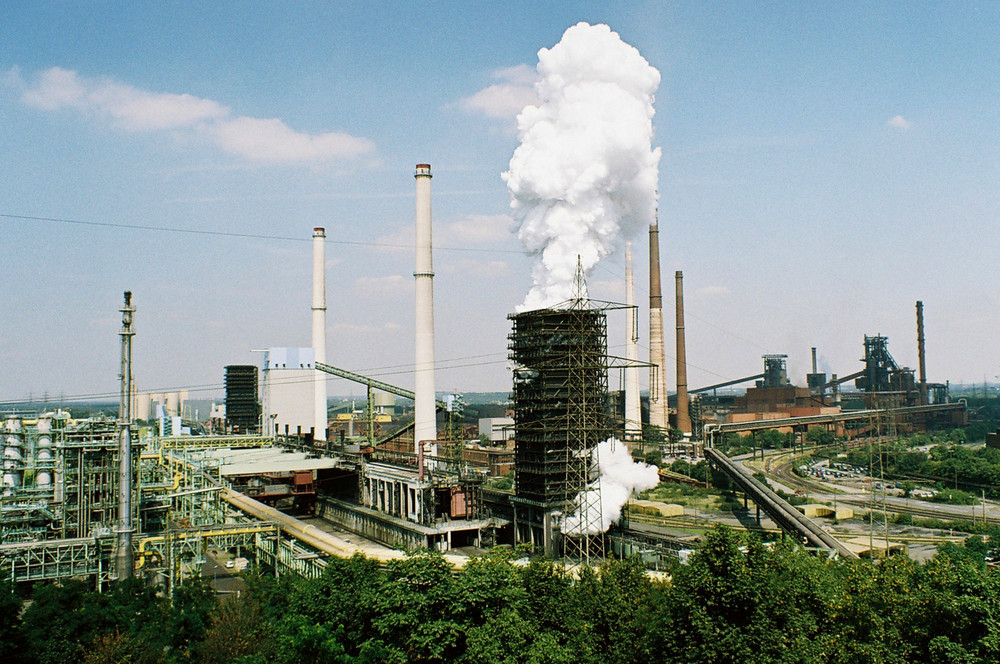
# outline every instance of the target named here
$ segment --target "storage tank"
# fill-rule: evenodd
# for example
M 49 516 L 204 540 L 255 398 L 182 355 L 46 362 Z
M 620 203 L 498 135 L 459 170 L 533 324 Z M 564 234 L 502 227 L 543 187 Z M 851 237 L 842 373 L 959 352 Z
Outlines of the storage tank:
M 381 414 L 394 414 L 395 408 L 395 395 L 386 392 L 376 391 L 373 396 L 373 407 L 376 413 Z
M 181 402 L 181 397 L 180 392 L 169 392 L 164 395 L 165 407 L 169 415 L 181 416 L 180 408 Z
M 52 483 L 53 454 L 52 421 L 47 417 L 43 417 L 38 420 L 37 429 L 38 436 L 35 449 L 36 487 L 49 487 Z
M 4 495 L 12 495 L 22 484 L 24 460 L 23 455 L 24 437 L 22 421 L 16 417 L 8 417 L 4 424 L 3 431 L 4 448 L 3 453 L 3 468 L 2 483 Z

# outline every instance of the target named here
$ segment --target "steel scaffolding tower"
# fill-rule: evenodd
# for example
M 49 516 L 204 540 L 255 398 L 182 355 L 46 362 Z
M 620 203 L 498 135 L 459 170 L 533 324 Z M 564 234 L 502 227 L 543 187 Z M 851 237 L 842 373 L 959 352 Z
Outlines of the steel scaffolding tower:
M 261 410 L 258 393 L 258 368 L 254 365 L 227 365 L 225 369 L 225 400 L 227 429 L 231 432 L 243 434 L 259 432 Z
M 606 314 L 591 307 L 586 299 L 577 299 L 567 309 L 544 309 L 510 315 L 513 325 L 509 340 L 510 358 L 514 364 L 513 402 L 515 415 L 515 538 L 542 546 L 548 555 L 559 554 L 560 542 L 556 530 L 572 516 L 573 528 L 562 530 L 562 554 L 584 562 L 604 554 L 596 446 L 611 434 L 608 412 L 606 338 Z

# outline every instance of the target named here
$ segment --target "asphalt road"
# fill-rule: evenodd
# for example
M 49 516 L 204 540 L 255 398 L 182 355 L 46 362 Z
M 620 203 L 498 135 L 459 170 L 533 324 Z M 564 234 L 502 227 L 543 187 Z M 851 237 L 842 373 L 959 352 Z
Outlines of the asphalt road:
M 235 594 L 246 589 L 245 582 L 235 568 L 225 568 L 225 562 L 232 559 L 233 555 L 220 551 L 217 555 L 209 551 L 203 564 L 201 572 L 203 578 L 208 580 L 210 585 L 216 593 L 222 595 Z

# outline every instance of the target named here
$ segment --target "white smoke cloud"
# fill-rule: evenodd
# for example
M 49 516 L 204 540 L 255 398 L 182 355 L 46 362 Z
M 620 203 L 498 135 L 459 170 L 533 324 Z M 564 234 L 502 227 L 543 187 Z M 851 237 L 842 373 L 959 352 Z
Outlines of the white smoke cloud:
M 530 310 L 555 305 L 572 297 L 578 255 L 586 273 L 613 250 L 620 236 L 631 237 L 637 228 L 654 220 L 660 150 L 651 148 L 654 94 L 660 82 L 659 72 L 606 25 L 578 24 L 568 29 L 557 46 L 539 51 L 537 94 L 541 104 L 525 107 L 518 117 L 519 145 L 502 177 L 508 186 L 514 218 L 520 223 L 518 235 L 529 254 L 536 257 L 532 288 L 519 310 Z
M 642 491 L 655 487 L 659 481 L 657 467 L 633 461 L 626 446 L 615 438 L 611 438 L 599 444 L 596 451 L 600 473 L 597 487 L 588 489 L 587 495 L 578 496 L 577 504 L 589 506 L 590 533 L 604 532 L 620 518 L 622 508 L 627 502 L 633 491 Z M 562 530 L 566 534 L 580 534 L 584 526 L 579 515 L 575 514 L 565 517 Z

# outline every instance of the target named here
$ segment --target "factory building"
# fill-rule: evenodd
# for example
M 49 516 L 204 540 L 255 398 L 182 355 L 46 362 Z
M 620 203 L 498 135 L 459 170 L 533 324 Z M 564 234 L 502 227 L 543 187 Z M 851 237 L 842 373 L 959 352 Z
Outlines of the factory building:
M 479 419 L 478 424 L 480 436 L 486 436 L 491 443 L 495 444 L 513 440 L 515 423 L 513 417 L 484 417 Z
M 315 356 L 312 348 L 271 347 L 264 352 L 262 360 L 263 406 L 263 419 L 267 435 L 292 436 L 313 440 L 315 436 Z M 322 439 L 327 438 L 324 431 Z
M 29 417 L 10 415 L 3 420 L 3 496 L 8 499 L 0 521 L 0 543 L 46 539 L 54 535 L 63 538 L 77 538 L 111 533 L 116 526 L 118 515 L 118 433 L 115 421 L 99 418 L 71 424 L 67 413 L 58 411 Z

